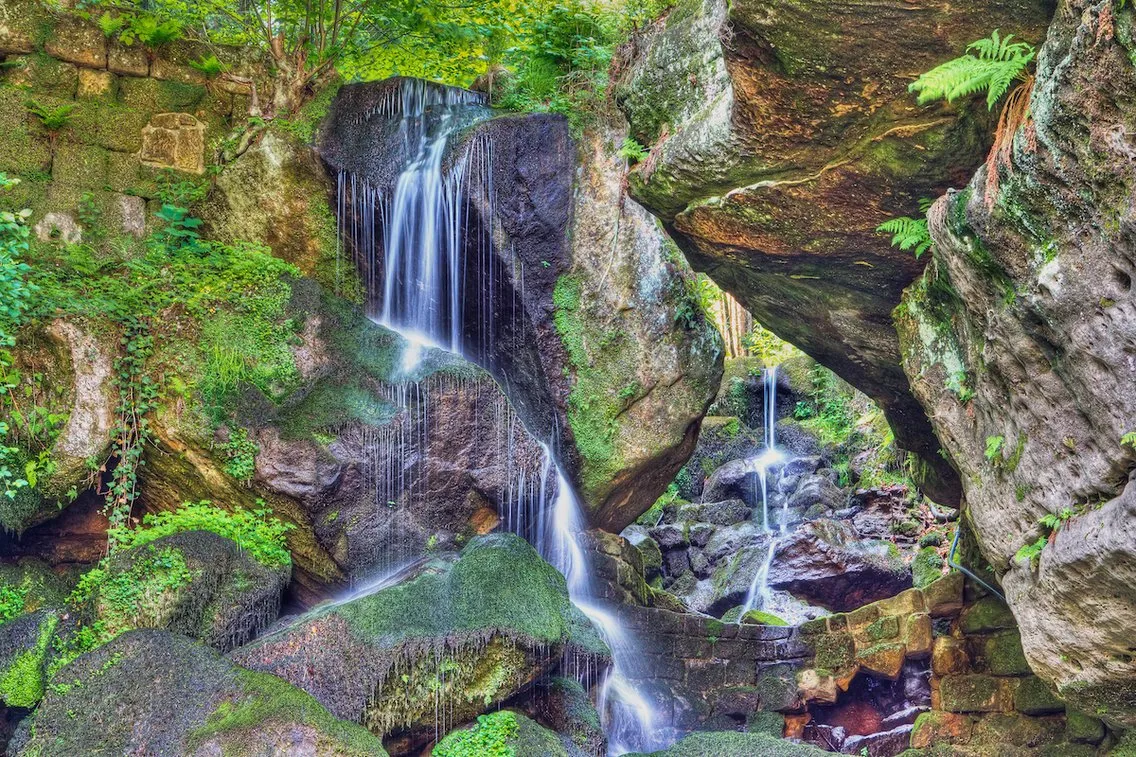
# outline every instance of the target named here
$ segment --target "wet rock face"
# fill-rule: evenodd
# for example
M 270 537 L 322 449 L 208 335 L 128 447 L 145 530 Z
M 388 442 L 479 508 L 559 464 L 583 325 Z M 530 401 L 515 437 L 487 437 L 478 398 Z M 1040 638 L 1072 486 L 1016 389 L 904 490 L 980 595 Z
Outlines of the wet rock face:
M 59 674 L 72 684 L 49 689 L 38 709 L 20 725 L 9 747 L 8 755 L 126 753 L 182 754 L 200 756 L 223 753 L 236 755 L 291 754 L 319 756 L 344 755 L 386 755 L 379 741 L 359 726 L 333 718 L 314 698 L 273 676 L 243 670 L 210 649 L 179 635 L 156 631 L 131 631 L 66 666 Z
M 1029 103 L 1033 119 L 1014 136 L 1012 166 L 1000 168 L 998 192 L 985 196 L 991 180 L 982 168 L 965 190 L 940 199 L 930 213 L 936 265 L 907 292 L 899 321 L 906 369 L 954 464 L 963 474 L 970 519 L 984 555 L 999 574 L 1020 629 L 1027 658 L 1037 674 L 1053 683 L 1072 705 L 1128 728 L 1136 725 L 1136 664 L 1131 657 L 1131 620 L 1136 614 L 1136 552 L 1128 535 L 1136 513 L 1136 488 L 1128 481 L 1136 459 L 1121 437 L 1133 430 L 1136 384 L 1132 380 L 1132 354 L 1136 347 L 1136 317 L 1131 290 L 1136 244 L 1131 193 L 1136 182 L 1131 122 L 1135 115 L 1130 94 L 1136 86 L 1132 44 L 1126 35 L 1131 13 L 1106 3 L 1074 2 L 1059 14 L 1038 57 L 1037 81 Z M 1047 545 L 1040 518 L 1066 510 L 1071 517 Z M 1014 559 L 1019 549 L 1043 539 L 1038 560 Z
M 459 295 L 462 352 L 497 378 L 528 428 L 555 446 L 595 525 L 618 532 L 655 501 L 692 451 L 701 419 L 720 381 L 722 348 L 717 332 L 692 306 L 689 269 L 671 248 L 649 214 L 621 197 L 624 161 L 615 155 L 623 135 L 603 130 L 577 152 L 562 118 L 546 115 L 492 117 L 472 93 L 401 79 L 342 88 L 321 133 L 318 150 L 340 184 L 332 199 L 345 229 L 372 222 L 373 208 L 354 200 L 363 180 L 388 197 L 407 158 L 407 131 L 392 114 L 407 106 L 409 93 L 465 104 L 456 118 L 466 125 L 448 141 L 443 171 L 463 167 L 464 274 Z M 377 312 L 382 306 L 383 261 L 371 255 L 367 245 L 383 242 L 381 220 L 374 233 L 352 234 L 352 246 L 367 288 L 368 307 Z M 426 121 L 442 106 L 426 105 Z M 573 176 L 581 178 L 573 193 Z
M 913 13 L 905 3 L 870 4 L 787 2 L 771 8 L 761 2 L 688 1 L 678 5 L 647 38 L 637 42 L 616 95 L 636 138 L 653 152 L 630 177 L 630 194 L 660 218 L 695 266 L 737 297 L 758 320 L 872 396 L 885 409 L 901 444 L 922 456 L 932 468 L 927 492 L 940 502 L 958 501 L 958 478 L 937 454 L 938 444 L 900 369 L 898 344 L 889 316 L 903 289 L 923 268 L 909 253 L 895 250 L 873 229 L 887 218 L 914 213 L 918 199 L 964 181 L 986 154 L 988 116 L 977 108 L 916 107 L 906 87 L 912 76 L 959 54 L 967 44 L 998 27 L 1034 41 L 1041 38 L 1048 16 L 1038 0 L 1015 0 L 999 4 L 934 2 Z

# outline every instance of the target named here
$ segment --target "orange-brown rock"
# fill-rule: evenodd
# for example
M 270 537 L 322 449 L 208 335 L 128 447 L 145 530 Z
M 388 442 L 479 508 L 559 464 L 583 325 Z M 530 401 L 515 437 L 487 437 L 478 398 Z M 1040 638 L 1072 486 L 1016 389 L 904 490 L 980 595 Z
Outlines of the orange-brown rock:
M 986 155 L 990 120 L 985 107 L 917 107 L 906 86 L 916 75 L 960 54 L 968 43 L 1000 28 L 1036 42 L 1048 21 L 1042 1 L 1012 0 L 1002 3 L 938 0 L 923 3 L 789 0 L 772 5 L 754 0 L 686 0 L 634 47 L 616 95 L 637 139 L 652 151 L 630 178 L 630 194 L 662 219 L 696 268 L 707 272 L 766 325 L 872 396 L 883 406 L 901 444 L 922 456 L 930 467 L 929 492 L 939 501 L 958 502 L 959 479 L 938 452 L 939 445 L 899 366 L 899 347 L 889 314 L 925 262 L 892 247 L 874 228 L 891 217 L 916 214 L 919 199 L 963 183 Z

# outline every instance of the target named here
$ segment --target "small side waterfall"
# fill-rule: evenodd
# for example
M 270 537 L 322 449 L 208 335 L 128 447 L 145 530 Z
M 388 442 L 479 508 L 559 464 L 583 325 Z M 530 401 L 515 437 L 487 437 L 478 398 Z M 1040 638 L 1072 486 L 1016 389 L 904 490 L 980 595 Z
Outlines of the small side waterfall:
M 778 543 L 787 530 L 787 500 L 784 501 L 776 532 L 771 526 L 769 507 L 769 490 L 770 476 L 775 467 L 785 462 L 785 455 L 776 445 L 776 401 L 777 367 L 773 366 L 763 370 L 764 447 L 760 453 L 749 461 L 750 469 L 757 479 L 762 507 L 762 529 L 770 534 L 765 557 L 750 586 L 738 622 L 749 610 L 767 608 L 770 600 L 768 578 Z
M 450 143 L 461 129 L 489 116 L 480 95 L 405 79 L 375 109 L 358 115 L 358 123 L 375 118 L 390 120 L 401 139 L 405 157 L 391 188 L 382 189 L 345 170 L 338 173 L 337 199 L 340 239 L 351 246 L 369 295 L 368 315 L 406 339 L 399 375 L 410 381 L 427 348 L 441 348 L 483 367 L 492 348 L 491 318 L 515 317 L 516 304 L 494 302 L 497 262 L 490 231 L 470 222 L 470 197 L 478 197 L 480 207 L 494 208 L 491 140 L 473 138 L 455 152 Z M 593 589 L 592 567 L 578 539 L 587 530 L 579 502 L 546 439 L 539 471 L 530 465 L 510 466 L 510 483 L 499 526 L 527 538 L 547 560 L 564 573 L 573 602 L 595 623 L 612 650 L 613 666 L 600 685 L 598 704 L 609 739 L 609 754 L 657 748 L 652 705 L 630 684 L 624 668 L 638 651 L 614 612 L 600 604 Z M 381 500 L 415 484 L 401 479 L 376 492 Z M 504 442 L 512 449 L 512 434 L 520 432 L 520 419 L 510 412 Z M 379 469 L 401 472 L 404 468 L 391 461 L 379 461 Z M 400 555 L 387 560 L 394 571 L 404 557 Z

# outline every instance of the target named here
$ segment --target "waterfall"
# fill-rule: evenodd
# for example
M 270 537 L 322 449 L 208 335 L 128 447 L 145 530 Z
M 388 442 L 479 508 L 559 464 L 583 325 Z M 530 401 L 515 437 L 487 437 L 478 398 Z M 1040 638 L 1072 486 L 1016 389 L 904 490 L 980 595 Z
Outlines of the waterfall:
M 758 481 L 762 512 L 762 529 L 770 535 L 765 556 L 749 587 L 739 618 L 739 623 L 746 613 L 755 608 L 763 609 L 768 606 L 770 599 L 768 578 L 778 543 L 787 530 L 788 512 L 787 507 L 788 499 L 784 500 L 778 529 L 774 531 L 770 526 L 769 499 L 769 478 L 773 468 L 784 461 L 785 455 L 776 445 L 776 399 L 777 367 L 773 366 L 763 370 L 764 446 L 760 453 L 748 461 L 750 470 Z
M 488 116 L 480 95 L 405 79 L 372 110 L 358 115 L 357 124 L 376 117 L 396 122 L 405 158 L 392 188 L 380 188 L 347 171 L 339 170 L 336 197 L 340 239 L 351 246 L 368 294 L 368 316 L 405 338 L 399 375 L 408 387 L 426 348 L 451 351 L 484 368 L 493 347 L 490 319 L 499 316 L 493 285 L 499 274 L 490 231 L 469 223 L 471 196 L 493 212 L 492 143 L 487 139 L 469 139 L 455 159 L 449 143 L 461 128 Z M 539 471 L 510 461 L 501 527 L 521 535 L 565 575 L 571 599 L 595 624 L 612 650 L 613 665 L 600 684 L 597 704 L 609 739 L 609 754 L 660 747 L 655 732 L 653 707 L 630 683 L 624 668 L 639 652 L 615 613 L 601 605 L 594 592 L 591 565 L 577 538 L 586 531 L 584 518 L 573 490 L 546 439 Z M 510 409 L 500 426 L 498 444 L 508 444 L 511 453 L 520 420 Z M 376 493 L 380 506 L 415 486 L 412 478 L 388 483 Z M 377 469 L 405 474 L 395 458 L 409 450 L 388 450 L 393 459 L 377 461 Z M 398 572 L 406 556 L 387 557 L 382 583 Z M 415 382 L 412 389 L 396 388 L 393 405 L 406 408 L 405 394 L 419 392 Z M 404 438 L 400 425 L 390 432 L 390 444 L 401 444 Z M 518 307 L 513 302 L 509 315 L 515 319 Z M 516 278 L 524 285 L 523 267 Z

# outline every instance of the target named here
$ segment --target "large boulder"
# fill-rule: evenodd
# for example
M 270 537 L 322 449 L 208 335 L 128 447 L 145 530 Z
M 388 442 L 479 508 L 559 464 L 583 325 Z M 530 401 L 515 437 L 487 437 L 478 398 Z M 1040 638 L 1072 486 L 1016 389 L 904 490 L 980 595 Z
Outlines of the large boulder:
M 382 736 L 431 737 L 438 726 L 436 702 L 445 702 L 445 724 L 467 722 L 509 698 L 556 666 L 563 655 L 601 667 L 608 651 L 588 621 L 569 601 L 564 578 L 523 540 L 509 533 L 477 537 L 458 556 L 440 557 L 418 567 L 410 577 L 385 588 L 315 610 L 233 653 L 234 660 L 247 667 L 273 673 L 308 691 L 337 716 L 365 724 L 373 732 Z
M 532 434 L 552 444 L 582 498 L 592 525 L 618 531 L 653 504 L 693 449 L 700 420 L 716 391 L 721 373 L 721 340 L 697 304 L 690 271 L 648 214 L 622 198 L 623 161 L 616 154 L 622 134 L 602 128 L 576 150 L 563 118 L 546 114 L 488 116 L 471 93 L 399 78 L 341 88 L 317 142 L 322 159 L 345 182 L 336 189 L 335 204 L 367 286 L 366 300 L 373 313 L 380 309 L 382 273 L 371 253 L 375 239 L 371 231 L 376 207 L 361 188 L 365 184 L 383 193 L 393 186 L 405 156 L 406 131 L 398 126 L 404 108 L 417 103 L 467 103 L 468 128 L 448 142 L 445 166 L 463 165 L 464 237 L 469 261 L 458 300 L 461 350 L 497 378 Z M 492 143 L 493 161 L 480 160 L 486 143 Z M 571 179 L 581 177 L 574 193 Z
M 778 542 L 768 581 L 772 587 L 788 591 L 805 600 L 837 612 L 849 611 L 871 602 L 893 596 L 912 586 L 912 573 L 893 543 L 886 541 L 863 540 L 848 522 L 822 519 L 803 525 Z
M 360 726 L 337 719 L 309 695 L 271 675 L 240 669 L 213 650 L 183 636 L 157 631 L 132 631 L 67 665 L 58 673 L 59 684 L 51 686 L 36 712 L 21 723 L 7 753 L 15 757 L 35 755 L 123 754 L 238 755 L 369 756 L 386 754 L 379 740 Z
M 275 621 L 279 613 L 282 595 L 291 573 L 290 561 L 261 562 L 235 541 L 207 531 L 189 531 L 159 538 L 145 544 L 113 553 L 103 565 L 86 576 L 81 585 L 82 598 L 78 611 L 83 621 L 108 639 L 129 629 L 150 628 L 186 634 L 224 652 L 248 642 Z
M 658 216 L 695 266 L 740 300 L 757 320 L 872 396 L 885 410 L 901 445 L 919 454 L 931 468 L 927 491 L 937 500 L 958 502 L 958 477 L 937 453 L 937 441 L 899 366 L 898 342 L 889 317 L 904 288 L 923 268 L 909 253 L 894 249 L 874 229 L 887 218 L 915 213 L 918 200 L 965 180 L 986 154 L 992 122 L 982 106 L 916 106 L 905 88 L 913 76 L 961 53 L 968 43 L 1000 28 L 1036 42 L 1048 22 L 1045 3 L 1035 0 L 953 2 L 938 0 L 914 8 L 899 0 L 882 3 L 790 1 L 772 7 L 757 0 L 684 0 L 629 48 L 615 94 L 637 140 L 652 151 L 630 176 L 629 194 Z
M 1131 37 L 1132 10 L 1111 3 L 1077 1 L 1062 7 L 1039 54 L 1029 120 L 1014 134 L 1009 162 L 997 162 L 997 182 L 981 168 L 965 190 L 942 197 L 928 214 L 934 243 L 934 265 L 907 293 L 898 318 L 907 373 L 943 441 L 944 450 L 963 475 L 968 514 L 983 554 L 1000 577 L 1033 671 L 1053 684 L 1070 705 L 1126 728 L 1136 727 L 1136 667 L 1129 630 L 1136 615 L 1136 550 L 1129 535 L 1136 515 L 1136 489 L 1129 479 L 1136 453 L 1124 437 L 1133 430 L 1136 398 L 1132 359 L 1136 322 L 1133 294 L 1136 213 L 1130 199 L 1136 180 L 1132 131 L 1136 78 Z M 1063 523 L 1055 530 L 1038 522 L 1051 514 Z M 1035 545 L 1033 557 L 1014 558 L 1025 545 Z

